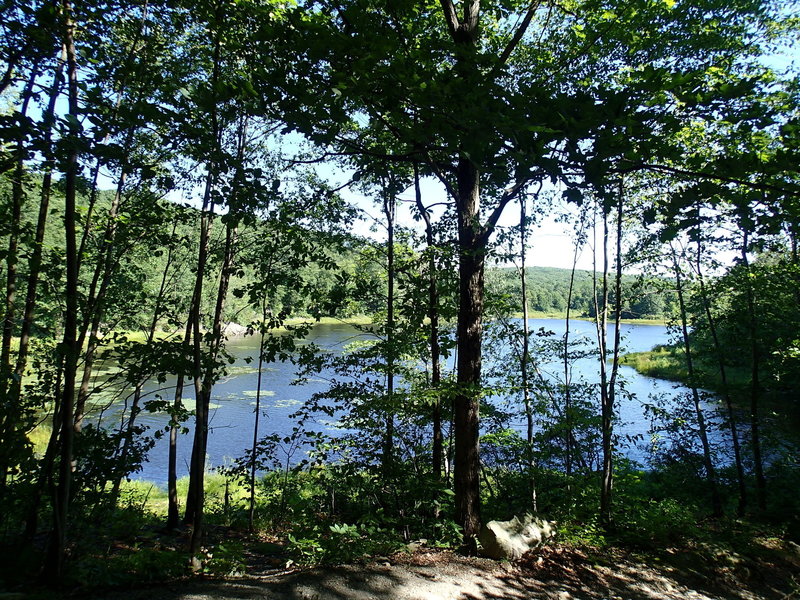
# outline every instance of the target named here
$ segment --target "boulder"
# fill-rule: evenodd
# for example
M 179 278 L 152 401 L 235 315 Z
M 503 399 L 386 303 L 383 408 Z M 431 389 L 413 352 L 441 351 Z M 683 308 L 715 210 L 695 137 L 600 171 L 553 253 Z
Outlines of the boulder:
M 554 523 L 527 515 L 522 519 L 515 517 L 509 521 L 491 521 L 482 526 L 479 537 L 482 548 L 481 552 L 486 556 L 495 559 L 515 560 L 531 549 L 540 545 L 555 534 Z
M 223 327 L 223 331 L 226 336 L 231 337 L 238 337 L 245 336 L 248 332 L 248 328 L 237 323 L 233 322 L 227 322 Z

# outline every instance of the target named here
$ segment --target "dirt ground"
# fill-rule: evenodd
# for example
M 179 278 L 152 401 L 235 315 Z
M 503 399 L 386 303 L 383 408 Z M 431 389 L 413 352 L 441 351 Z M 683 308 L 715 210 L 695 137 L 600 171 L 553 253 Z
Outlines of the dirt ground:
M 401 555 L 361 564 L 293 570 L 284 570 L 254 563 L 243 577 L 221 580 L 193 580 L 92 594 L 92 599 L 123 600 L 363 600 L 382 599 L 413 600 L 571 600 L 707 600 L 800 599 L 800 546 L 780 553 L 781 560 L 723 560 L 714 565 L 700 564 L 695 557 L 665 554 L 646 565 L 634 556 L 619 550 L 591 552 L 586 550 L 562 547 L 548 547 L 526 555 L 521 561 L 511 564 L 439 551 L 421 551 L 411 555 Z

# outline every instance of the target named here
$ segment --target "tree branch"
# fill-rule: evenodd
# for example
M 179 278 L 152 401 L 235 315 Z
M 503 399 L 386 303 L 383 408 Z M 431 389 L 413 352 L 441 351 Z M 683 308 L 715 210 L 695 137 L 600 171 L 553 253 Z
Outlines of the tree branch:
M 758 183 L 718 174 L 677 168 L 665 165 L 641 163 L 636 163 L 627 159 L 621 160 L 630 164 L 630 168 L 620 169 L 613 169 L 617 172 L 627 172 L 635 170 L 646 170 L 659 173 L 663 173 L 723 182 L 737 184 L 757 190 L 764 191 L 778 192 L 792 196 L 800 196 L 800 190 L 764 183 Z
M 539 0 L 534 0 L 530 5 L 526 14 L 522 22 L 516 30 L 513 36 L 499 57 L 500 64 L 505 64 L 512 53 L 519 43 L 526 32 L 531 22 L 534 15 L 540 4 Z
M 495 227 L 505 207 L 511 200 L 515 198 L 524 187 L 530 183 L 531 178 L 527 177 L 515 183 L 511 188 L 504 191 L 497 205 L 487 220 L 482 232 L 480 236 L 486 241 Z

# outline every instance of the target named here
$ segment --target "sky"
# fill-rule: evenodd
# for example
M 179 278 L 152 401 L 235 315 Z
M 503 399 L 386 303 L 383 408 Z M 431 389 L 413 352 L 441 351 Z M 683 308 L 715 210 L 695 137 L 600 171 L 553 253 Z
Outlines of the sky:
M 529 232 L 529 248 L 526 254 L 526 265 L 531 266 L 551 267 L 569 269 L 573 268 L 575 231 L 569 224 L 557 222 L 555 214 L 533 225 Z M 352 190 L 342 190 L 343 197 L 364 211 L 367 216 L 365 220 L 354 225 L 353 233 L 376 239 L 385 239 L 385 233 L 381 227 L 374 228 L 375 222 L 382 222 L 381 209 L 377 201 Z M 412 218 L 415 191 L 411 188 L 399 195 L 398 224 L 420 230 L 422 226 Z M 448 198 L 441 183 L 433 179 L 428 179 L 421 182 L 421 189 L 425 205 L 445 202 Z M 512 201 L 506 208 L 499 222 L 499 226 L 508 226 L 517 225 L 519 221 L 519 205 Z M 578 255 L 577 269 L 592 270 L 593 262 L 591 249 L 587 244 Z M 341 176 L 336 177 L 322 169 L 320 174 L 335 185 L 343 183 Z

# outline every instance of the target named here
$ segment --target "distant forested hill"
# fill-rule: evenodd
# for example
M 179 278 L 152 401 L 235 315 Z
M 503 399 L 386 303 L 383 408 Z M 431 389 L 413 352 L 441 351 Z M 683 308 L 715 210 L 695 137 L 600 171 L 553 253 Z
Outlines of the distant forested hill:
M 622 318 L 660 318 L 669 313 L 673 305 L 677 300 L 667 280 L 635 275 L 623 275 L 623 301 Z M 525 270 L 528 290 L 528 307 L 530 311 L 551 312 L 564 312 L 567 307 L 572 270 L 547 267 L 530 267 Z M 487 301 L 505 301 L 516 311 L 522 311 L 520 278 L 518 270 L 512 267 L 487 269 Z M 571 310 L 582 316 L 591 316 L 595 315 L 593 284 L 593 272 L 584 270 L 576 270 L 573 283 Z M 613 289 L 608 302 L 615 306 Z M 601 274 L 597 273 L 597 285 L 599 290 Z

